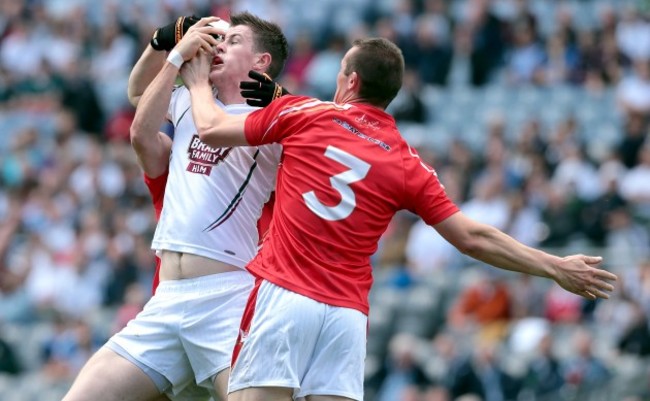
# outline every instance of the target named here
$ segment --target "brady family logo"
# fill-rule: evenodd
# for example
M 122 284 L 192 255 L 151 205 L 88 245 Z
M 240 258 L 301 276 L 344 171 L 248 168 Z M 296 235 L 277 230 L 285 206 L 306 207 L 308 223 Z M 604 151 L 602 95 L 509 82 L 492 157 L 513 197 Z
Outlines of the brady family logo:
M 210 175 L 212 168 L 225 160 L 225 159 L 233 148 L 213 148 L 205 144 L 200 140 L 198 135 L 195 134 L 191 140 L 188 149 L 188 155 L 190 162 L 187 167 L 186 171 L 199 174 Z

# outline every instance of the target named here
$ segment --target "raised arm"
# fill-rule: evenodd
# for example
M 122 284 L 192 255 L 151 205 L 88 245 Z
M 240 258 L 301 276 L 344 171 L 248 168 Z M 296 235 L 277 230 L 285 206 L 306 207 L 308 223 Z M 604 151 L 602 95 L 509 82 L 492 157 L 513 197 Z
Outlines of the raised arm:
M 162 67 L 169 52 L 183 37 L 189 29 L 200 20 L 195 17 L 182 16 L 177 18 L 174 22 L 156 29 L 153 34 L 150 42 L 132 70 L 128 82 L 128 98 L 131 104 L 136 107 L 142 95 Z
M 167 52 L 163 51 L 157 51 L 149 44 L 141 56 L 136 63 L 130 74 L 128 82 L 128 98 L 130 103 L 136 108 L 144 92 L 161 69 L 167 56 Z
M 130 132 L 132 145 L 137 154 L 140 165 L 148 176 L 155 178 L 164 173 L 167 168 L 171 147 L 171 139 L 159 131 L 167 116 L 167 111 L 170 103 L 172 92 L 179 70 L 178 61 L 170 56 L 163 64 L 153 80 L 147 86 L 138 102 L 134 119 Z M 214 29 L 205 25 L 219 19 L 214 17 L 200 19 L 187 33 L 173 49 L 182 61 L 188 60 L 195 56 L 199 49 L 208 49 L 217 44 L 216 39 L 210 35 Z M 143 70 L 147 68 L 143 66 Z
M 443 237 L 463 253 L 469 256 L 499 268 L 553 279 L 564 289 L 589 299 L 604 298 L 609 298 L 608 292 L 614 290 L 611 282 L 617 279 L 616 275 L 599 268 L 602 257 L 575 255 L 560 257 L 526 246 L 494 227 L 477 222 L 458 212 L 434 227 Z
M 173 87 L 179 70 L 169 62 L 165 62 L 162 68 L 144 92 L 139 102 L 130 131 L 131 144 L 135 151 L 140 165 L 147 176 L 154 178 L 159 176 L 166 171 L 170 154 L 172 142 L 170 138 L 159 131 L 166 117 Z

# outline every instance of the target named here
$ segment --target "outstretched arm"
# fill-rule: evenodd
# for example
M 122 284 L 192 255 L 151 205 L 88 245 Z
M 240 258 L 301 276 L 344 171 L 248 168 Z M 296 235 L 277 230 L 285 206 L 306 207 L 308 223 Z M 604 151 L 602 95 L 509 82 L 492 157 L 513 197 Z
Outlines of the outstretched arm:
M 602 258 L 598 257 L 579 255 L 573 255 L 562 258 L 524 245 L 496 228 L 475 221 L 458 212 L 434 227 L 443 237 L 462 252 L 469 256 L 499 268 L 553 279 L 564 289 L 589 299 L 604 298 L 609 298 L 608 292 L 612 291 L 614 287 L 610 282 L 617 280 L 616 275 L 599 268 Z

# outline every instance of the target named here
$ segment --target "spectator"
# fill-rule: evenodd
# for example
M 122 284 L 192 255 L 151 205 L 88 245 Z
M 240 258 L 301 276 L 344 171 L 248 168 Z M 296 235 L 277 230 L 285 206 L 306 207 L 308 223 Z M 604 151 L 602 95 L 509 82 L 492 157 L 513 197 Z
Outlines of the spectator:
M 636 60 L 633 65 L 633 74 L 627 77 L 623 78 L 617 86 L 617 95 L 620 106 L 627 115 L 638 115 L 647 119 L 650 115 L 650 61 L 646 60 Z
M 464 19 L 469 25 L 469 30 L 472 34 L 473 40 L 472 55 L 476 68 L 476 73 L 473 77 L 473 83 L 478 86 L 484 85 L 489 81 L 496 69 L 503 64 L 506 47 L 503 22 L 491 11 L 489 0 L 471 0 L 466 8 L 467 12 Z
M 331 99 L 336 89 L 336 81 L 331 77 L 335 77 L 340 67 L 340 59 L 342 58 L 345 45 L 344 39 L 339 36 L 333 36 L 328 40 L 326 49 L 320 52 L 312 58 L 306 69 L 305 74 L 306 91 L 316 97 L 323 99 Z
M 403 85 L 395 100 L 392 102 L 389 110 L 397 122 L 427 123 L 427 114 L 421 91 L 422 85 L 416 71 L 406 69 L 404 77 Z
M 625 10 L 616 30 L 616 39 L 619 47 L 626 56 L 631 59 L 650 61 L 650 24 L 641 15 L 637 9 L 629 7 Z
M 428 385 L 430 381 L 426 376 L 419 365 L 418 356 L 418 340 L 410 335 L 406 334 L 397 334 L 391 340 L 389 346 L 389 359 L 387 362 L 387 374 L 382 386 L 377 397 L 378 401 L 390 401 L 402 399 L 404 395 L 410 389 Z
M 648 245 L 650 242 L 650 237 L 646 227 L 633 219 L 630 209 L 622 206 L 609 212 L 607 216 L 607 227 L 608 231 L 605 241 L 607 252 L 614 261 L 621 266 L 628 266 L 639 260 L 644 260 L 650 256 L 650 251 Z
M 650 355 L 650 326 L 647 318 L 641 306 L 637 302 L 633 301 L 631 302 L 632 310 L 632 320 L 629 325 L 625 330 L 622 336 L 618 341 L 617 348 L 623 353 L 645 357 Z
M 455 400 L 462 396 L 473 395 L 478 399 L 486 401 L 515 401 L 519 389 L 519 385 L 513 377 L 509 375 L 500 367 L 500 363 L 497 354 L 497 348 L 496 344 L 483 341 L 479 346 L 473 349 L 472 356 L 464 361 L 456 368 L 452 374 L 451 393 L 453 399 Z
M 616 150 L 620 153 L 623 164 L 629 169 L 636 166 L 639 161 L 639 153 L 641 148 L 643 147 L 647 140 L 646 135 L 646 125 L 642 116 L 636 115 L 630 115 L 625 122 L 625 126 L 623 128 L 623 137 L 617 145 Z
M 541 84 L 549 85 L 559 85 L 564 84 L 574 79 L 577 75 L 578 55 L 574 48 L 570 47 L 563 36 L 556 34 L 547 39 L 546 48 L 546 59 L 544 63 L 544 70 L 540 77 Z
M 561 399 L 561 390 L 564 385 L 564 378 L 560 360 L 554 355 L 553 348 L 553 336 L 548 332 L 541 340 L 538 345 L 536 354 L 528 364 L 528 368 L 524 380 L 524 392 L 532 394 L 536 399 L 542 400 Z
M 499 277 L 494 274 L 478 274 L 474 281 L 460 292 L 454 304 L 449 311 L 448 318 L 450 326 L 462 332 L 472 331 L 475 326 L 482 330 L 482 335 L 491 340 L 497 340 L 504 334 L 504 330 L 511 315 L 510 310 L 510 292 L 505 282 Z
M 545 293 L 544 306 L 544 317 L 552 323 L 561 324 L 572 324 L 579 323 L 583 317 L 582 314 L 582 302 L 580 298 L 571 294 L 566 294 L 562 289 L 554 285 Z
M 98 348 L 101 343 L 93 334 L 91 329 L 88 324 L 82 321 L 75 321 L 63 316 L 56 316 L 54 324 L 54 332 L 52 336 L 45 341 L 42 351 L 44 361 L 43 368 L 43 372 L 47 378 L 62 380 L 69 380 L 75 377 L 83 365 Z
M 0 337 L 0 374 L 19 375 L 23 370 L 18 358 L 17 353 L 13 345 L 6 341 L 4 338 Z
M 290 81 L 295 88 L 288 87 L 288 90 L 293 93 L 298 93 L 302 92 L 306 82 L 306 73 L 310 64 L 317 53 L 316 53 L 309 33 L 305 32 L 296 38 L 296 40 L 292 48 L 291 54 L 287 60 L 284 70 L 284 81 Z
M 571 357 L 563 364 L 562 368 L 565 381 L 569 387 L 570 394 L 578 399 L 588 399 L 599 392 L 606 384 L 610 379 L 612 374 L 609 369 L 602 360 L 593 353 L 593 339 L 591 334 L 584 329 L 579 329 L 575 332 L 572 340 L 575 352 L 575 355 Z
M 640 148 L 638 157 L 639 159 L 638 164 L 630 169 L 622 178 L 620 185 L 620 192 L 622 197 L 628 202 L 632 208 L 632 213 L 640 218 L 650 221 L 650 187 L 644 183 L 650 182 L 650 143 L 646 143 Z
M 533 27 L 525 23 L 521 23 L 514 26 L 513 30 L 514 42 L 514 46 L 507 56 L 506 70 L 508 83 L 516 85 L 529 84 L 539 84 L 542 80 L 543 64 L 546 56 L 544 50 L 537 41 Z
M 447 35 L 445 25 L 439 17 L 433 16 L 429 18 L 422 16 L 416 20 L 414 36 L 412 46 L 407 46 L 404 50 L 404 55 L 406 66 L 413 69 L 417 70 L 423 83 L 439 86 L 446 86 L 450 66 L 452 53 L 450 47 L 446 41 L 445 35 Z

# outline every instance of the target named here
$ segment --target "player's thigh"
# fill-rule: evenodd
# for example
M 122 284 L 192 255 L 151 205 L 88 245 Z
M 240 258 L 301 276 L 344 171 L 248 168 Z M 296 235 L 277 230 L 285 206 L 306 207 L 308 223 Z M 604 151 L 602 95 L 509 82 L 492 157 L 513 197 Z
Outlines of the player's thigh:
M 218 395 L 219 399 L 214 401 L 227 401 L 228 383 L 230 371 L 229 368 L 220 372 L 215 376 L 213 384 L 214 392 Z
M 102 347 L 84 366 L 75 380 L 71 388 L 62 401 L 154 401 L 159 399 L 160 393 L 152 380 L 137 366 L 106 347 Z
M 312 353 L 310 357 L 311 364 L 302 378 L 298 396 L 304 396 L 308 399 L 315 396 L 323 397 L 328 394 L 332 400 L 339 399 L 363 400 L 363 387 L 366 350 L 367 316 L 358 310 L 341 307 L 327 306 L 326 316 L 320 330 L 320 335 Z
M 352 399 L 344 397 L 334 396 L 313 395 L 305 397 L 305 401 L 353 401 Z
M 300 390 L 301 380 L 309 366 L 315 343 L 319 337 L 325 311 L 326 305 L 275 285 L 266 281 L 260 281 L 251 294 L 251 298 L 242 318 L 239 338 L 233 352 L 233 361 L 228 390 L 232 393 L 250 388 L 280 388 Z
M 233 392 L 228 395 L 228 401 L 293 401 L 293 395 L 294 391 L 292 388 L 272 387 L 252 387 Z

